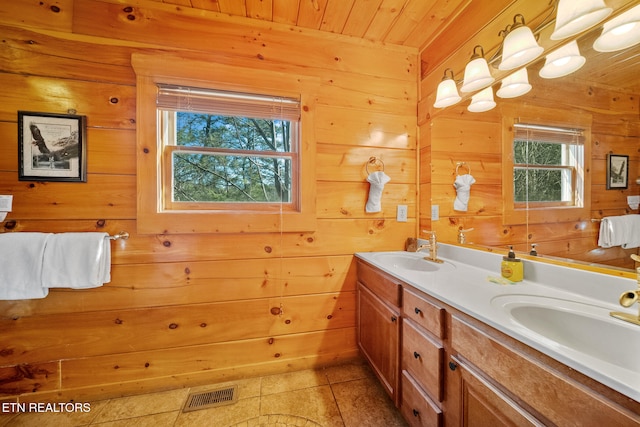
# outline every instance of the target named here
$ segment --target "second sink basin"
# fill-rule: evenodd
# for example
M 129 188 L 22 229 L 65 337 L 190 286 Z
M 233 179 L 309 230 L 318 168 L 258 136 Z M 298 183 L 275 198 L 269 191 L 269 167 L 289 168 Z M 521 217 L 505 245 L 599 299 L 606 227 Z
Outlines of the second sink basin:
M 454 266 L 448 262 L 438 263 L 424 259 L 427 254 L 419 252 L 379 252 L 373 256 L 377 262 L 385 265 L 390 268 L 426 272 L 435 272 L 444 269 L 454 268 Z
M 502 295 L 493 298 L 492 305 L 507 311 L 513 321 L 534 333 L 544 340 L 548 340 L 584 354 L 640 374 L 640 367 L 637 361 L 637 356 L 640 352 L 640 327 L 609 316 L 610 309 L 590 304 L 540 296 L 528 295 Z

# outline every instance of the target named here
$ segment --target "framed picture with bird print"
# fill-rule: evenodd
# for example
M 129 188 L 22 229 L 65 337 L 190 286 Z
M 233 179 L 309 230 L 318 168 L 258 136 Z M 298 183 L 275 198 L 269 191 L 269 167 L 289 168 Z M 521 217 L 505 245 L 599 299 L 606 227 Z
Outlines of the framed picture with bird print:
M 18 111 L 18 139 L 19 181 L 50 181 L 73 182 L 86 182 L 87 178 L 86 162 L 86 116 L 22 111 Z
M 607 154 L 607 184 L 606 189 L 628 189 L 628 183 L 629 155 Z

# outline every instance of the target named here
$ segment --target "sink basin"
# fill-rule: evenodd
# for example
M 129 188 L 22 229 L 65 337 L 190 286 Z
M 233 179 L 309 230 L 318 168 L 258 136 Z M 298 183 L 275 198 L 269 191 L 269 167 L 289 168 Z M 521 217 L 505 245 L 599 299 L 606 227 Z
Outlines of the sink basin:
M 448 262 L 438 263 L 423 259 L 427 255 L 424 253 L 402 252 L 381 252 L 376 254 L 372 257 L 379 263 L 383 264 L 389 268 L 407 270 L 426 272 L 435 272 L 444 269 L 454 268 L 454 266 Z
M 640 374 L 640 368 L 636 358 L 640 351 L 640 327 L 611 317 L 609 308 L 573 301 L 533 295 L 501 295 L 492 299 L 492 305 L 506 311 L 513 321 L 532 333 L 532 338 L 549 344 L 549 341 L 560 345 L 608 363 L 614 364 Z

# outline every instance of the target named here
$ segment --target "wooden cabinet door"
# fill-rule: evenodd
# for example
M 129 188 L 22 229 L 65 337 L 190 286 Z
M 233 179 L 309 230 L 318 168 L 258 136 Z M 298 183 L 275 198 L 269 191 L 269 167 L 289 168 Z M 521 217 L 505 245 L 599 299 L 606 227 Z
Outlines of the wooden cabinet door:
M 527 426 L 545 426 L 543 424 L 485 379 L 470 366 L 453 357 L 454 368 L 459 370 L 461 385 L 460 389 L 461 393 L 460 412 L 461 427 L 489 427 L 512 426 L 522 427 Z
M 398 404 L 399 358 L 399 347 L 400 319 L 398 311 L 386 304 L 362 284 L 358 282 L 358 344 L 363 354 L 371 364 L 374 371 L 381 381 L 384 387 L 397 406 Z

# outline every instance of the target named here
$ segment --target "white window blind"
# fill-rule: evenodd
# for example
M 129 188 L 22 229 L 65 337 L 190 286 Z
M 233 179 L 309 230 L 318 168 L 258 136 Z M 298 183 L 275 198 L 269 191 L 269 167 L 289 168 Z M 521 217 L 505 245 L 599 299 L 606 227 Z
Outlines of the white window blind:
M 284 120 L 296 122 L 300 120 L 300 103 L 298 99 L 218 90 L 163 84 L 158 84 L 157 107 L 161 109 L 176 111 L 189 111 L 207 113 L 214 111 L 220 115 L 259 118 L 274 120 Z
M 519 123 L 514 123 L 514 140 L 534 141 L 538 141 L 550 143 L 559 143 L 580 145 L 584 143 L 584 133 L 582 129 L 577 129 L 539 125 L 535 124 Z

